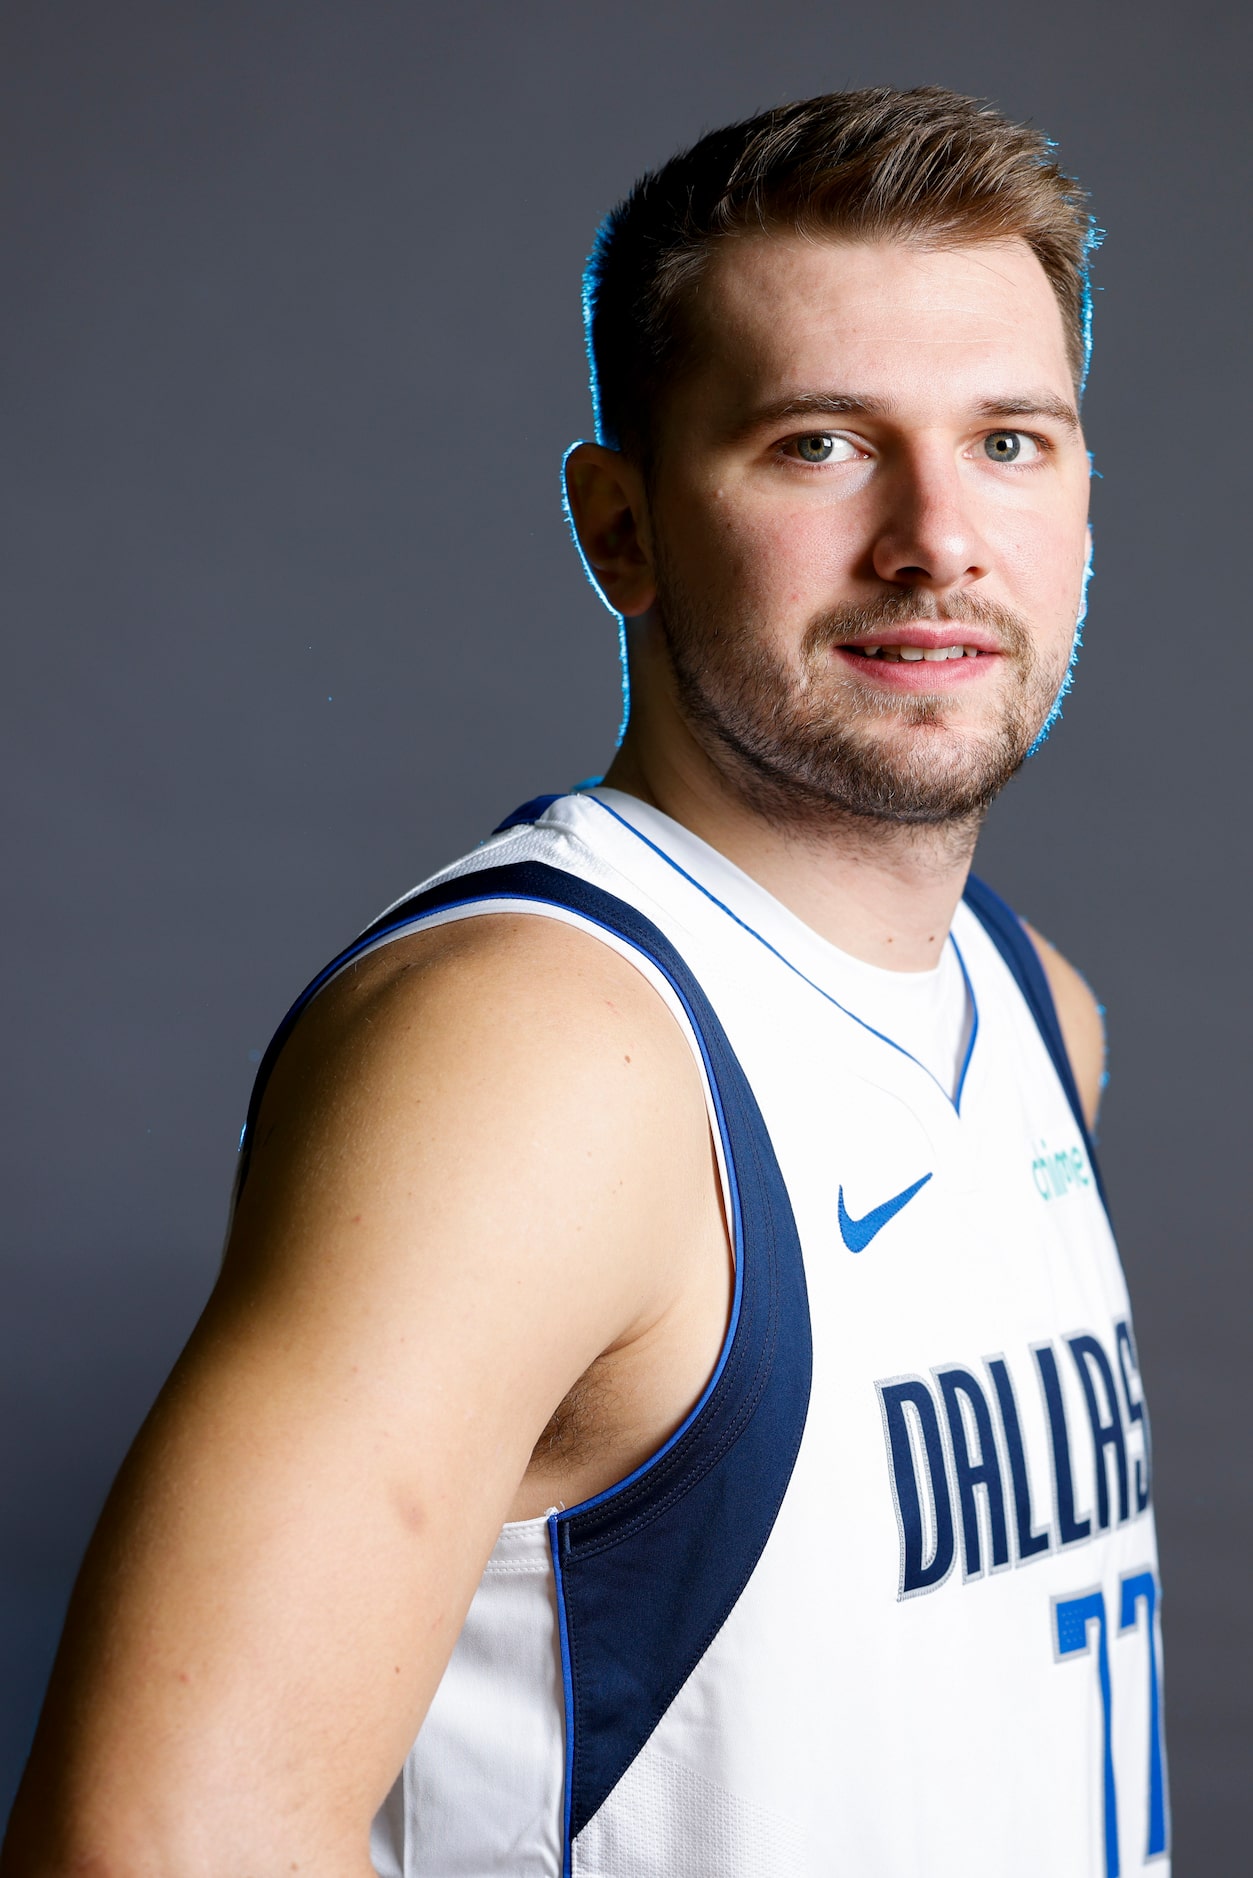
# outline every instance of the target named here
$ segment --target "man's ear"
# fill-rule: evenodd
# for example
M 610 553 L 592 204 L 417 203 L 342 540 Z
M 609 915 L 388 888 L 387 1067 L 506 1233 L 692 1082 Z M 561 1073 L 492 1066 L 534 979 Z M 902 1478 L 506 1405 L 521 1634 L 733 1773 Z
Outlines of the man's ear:
M 642 474 L 621 452 L 583 441 L 571 447 L 564 462 L 565 491 L 571 521 L 589 571 L 611 609 L 627 617 L 638 617 L 652 606 L 656 593 Z

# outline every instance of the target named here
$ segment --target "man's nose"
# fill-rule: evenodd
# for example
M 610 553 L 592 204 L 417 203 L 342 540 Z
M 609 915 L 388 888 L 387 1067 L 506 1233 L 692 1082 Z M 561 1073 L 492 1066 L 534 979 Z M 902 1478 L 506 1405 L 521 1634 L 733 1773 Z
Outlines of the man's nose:
M 918 447 L 892 465 L 881 483 L 883 503 L 872 555 L 875 573 L 883 581 L 939 591 L 972 585 L 990 572 L 990 554 L 974 515 L 974 496 L 949 445 L 938 443 Z

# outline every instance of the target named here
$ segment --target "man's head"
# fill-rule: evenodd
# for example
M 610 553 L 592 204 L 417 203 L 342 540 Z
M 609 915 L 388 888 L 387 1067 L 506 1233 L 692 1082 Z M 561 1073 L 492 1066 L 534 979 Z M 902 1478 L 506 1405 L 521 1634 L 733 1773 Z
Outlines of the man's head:
M 1035 254 L 1057 298 L 1077 397 L 1086 367 L 1089 319 L 1086 269 L 1094 235 L 1084 193 L 1058 168 L 1049 139 L 1027 126 L 1013 124 L 986 104 L 935 87 L 901 92 L 879 88 L 795 102 L 712 133 L 641 180 L 602 223 L 585 273 L 585 308 L 599 441 L 642 460 L 654 445 L 657 408 L 668 382 L 681 372 L 694 342 L 689 317 L 710 261 L 738 236 L 789 232 L 856 242 L 903 241 L 932 249 L 1018 238 Z
M 631 620 L 635 713 L 690 740 L 736 787 L 778 817 L 842 809 L 881 820 L 937 822 L 974 814 L 1017 766 L 1052 705 L 1067 668 L 1083 583 L 1088 472 L 1076 407 L 1086 356 L 1087 212 L 1040 137 L 948 92 L 874 92 L 817 99 L 714 134 L 641 184 L 605 224 L 589 269 L 589 319 L 602 443 L 572 453 L 568 478 L 576 526 L 606 598 Z

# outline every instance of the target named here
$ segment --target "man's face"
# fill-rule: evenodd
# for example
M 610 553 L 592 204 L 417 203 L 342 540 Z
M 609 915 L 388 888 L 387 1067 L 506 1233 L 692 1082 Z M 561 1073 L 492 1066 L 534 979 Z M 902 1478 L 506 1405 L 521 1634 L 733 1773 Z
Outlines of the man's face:
M 866 244 L 765 234 L 726 242 L 702 278 L 692 311 L 692 364 L 665 396 L 648 503 L 656 607 L 685 719 L 711 758 L 773 814 L 811 818 L 835 808 L 901 822 L 937 822 L 976 814 L 1017 767 L 1048 715 L 1067 669 L 1083 587 L 1089 473 L 1058 305 L 1038 261 L 1021 241 L 928 252 L 899 242 Z

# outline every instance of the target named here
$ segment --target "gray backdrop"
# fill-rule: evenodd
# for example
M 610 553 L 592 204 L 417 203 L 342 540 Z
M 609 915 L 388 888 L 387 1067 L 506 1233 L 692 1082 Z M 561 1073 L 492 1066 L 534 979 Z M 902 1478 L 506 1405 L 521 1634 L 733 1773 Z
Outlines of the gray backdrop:
M 1001 0 L 771 0 L 403 4 L 401 0 L 9 0 L 3 30 L 5 477 L 7 916 L 8 1192 L 3 1314 L 4 1473 L 1 1802 L 17 1778 L 74 1568 L 113 1470 L 212 1284 L 240 1120 L 258 1050 L 304 980 L 377 909 L 528 796 L 604 768 L 618 718 L 614 634 L 566 542 L 557 489 L 562 446 L 588 427 L 577 276 L 597 218 L 638 171 L 713 124 L 787 98 L 850 84 L 938 82 L 987 95 L 1054 134 L 1111 232 L 1097 266 L 1097 346 L 1087 417 L 1100 471 L 1089 642 L 1063 726 L 993 812 L 980 868 L 1080 964 L 1109 1005 L 1113 1064 L 1103 1144 L 1155 1416 L 1158 1504 L 1168 1602 L 1169 1722 L 1180 1873 L 1236 1869 L 1250 1746 L 1248 1235 L 1245 1228 L 1246 976 L 1245 517 L 1249 458 L 1245 209 L 1248 13 L 1223 0 L 1030 7 Z

